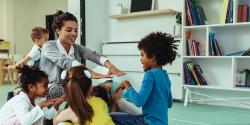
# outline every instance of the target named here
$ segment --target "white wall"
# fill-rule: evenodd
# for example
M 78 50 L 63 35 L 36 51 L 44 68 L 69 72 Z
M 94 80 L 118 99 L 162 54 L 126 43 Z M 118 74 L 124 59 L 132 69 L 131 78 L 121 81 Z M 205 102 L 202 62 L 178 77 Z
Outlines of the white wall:
M 16 53 L 21 54 L 27 54 L 30 50 L 33 45 L 33 43 L 30 37 L 31 29 L 35 26 L 40 26 L 45 27 L 45 16 L 48 15 L 54 14 L 58 9 L 65 11 L 67 11 L 67 0 L 18 0 L 14 0 L 13 4 L 14 16 L 14 41 L 16 45 Z
M 81 39 L 80 34 L 81 36 L 80 32 L 81 34 L 80 30 L 81 32 L 81 27 L 80 12 L 80 0 L 68 0 L 68 12 L 72 13 L 75 17 L 76 15 L 77 21 L 78 19 L 79 29 L 78 36 L 76 40 L 76 43 L 80 44 L 80 39 L 81 41 L 80 37 Z
M 0 38 L 8 41 L 13 42 L 14 40 L 14 33 L 13 29 L 14 31 L 13 24 L 13 0 L 0 0 L 0 18 L 1 16 L 0 25 Z M 13 51 L 13 48 L 11 48 L 11 51 Z
M 109 18 L 108 19 L 109 15 L 108 11 L 109 9 L 109 5 L 107 1 L 105 0 L 86 0 L 85 3 L 86 10 L 85 14 L 86 20 L 85 18 L 86 24 L 86 47 L 87 47 L 99 53 L 101 53 L 101 49 L 102 43 L 103 42 L 108 40 L 109 28 L 108 24 Z M 91 62 L 87 61 L 87 66 L 91 68 L 95 67 L 96 65 Z

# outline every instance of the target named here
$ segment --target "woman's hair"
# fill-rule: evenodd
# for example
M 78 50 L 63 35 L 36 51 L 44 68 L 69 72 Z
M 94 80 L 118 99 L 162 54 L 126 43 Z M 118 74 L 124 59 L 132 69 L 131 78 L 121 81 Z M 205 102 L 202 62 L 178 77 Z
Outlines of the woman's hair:
M 143 49 L 146 54 L 147 57 L 151 58 L 155 57 L 157 65 L 165 65 L 169 63 L 171 64 L 175 58 L 177 54 L 176 49 L 177 51 L 177 46 L 175 43 L 178 41 L 175 41 L 173 37 L 169 34 L 164 33 L 160 32 L 153 32 L 141 39 L 138 45 L 138 49 Z
M 28 85 L 30 84 L 34 85 L 41 81 L 43 77 L 44 78 L 48 78 L 47 74 L 39 68 L 35 66 L 29 67 L 31 66 L 25 65 L 21 67 L 17 67 L 18 71 L 20 74 L 19 79 L 20 85 L 23 91 L 27 93 L 29 93 Z
M 80 125 L 85 125 L 87 121 L 91 121 L 94 114 L 92 107 L 91 107 L 87 101 L 86 97 L 90 94 L 90 92 L 92 84 L 91 78 L 90 78 L 84 73 L 89 70 L 86 68 L 82 66 L 76 66 L 78 67 L 74 67 L 68 70 L 67 73 L 64 83 L 67 83 L 63 86 L 65 87 L 65 92 L 67 101 L 70 107 L 79 119 Z
M 68 12 L 64 12 L 60 10 L 58 11 L 54 14 L 54 20 L 52 26 L 53 29 L 56 33 L 56 29 L 61 29 L 63 26 L 65 21 L 74 21 L 78 23 L 77 18 L 72 14 Z
M 109 106 L 110 106 L 112 101 L 111 102 L 111 97 L 109 92 L 107 91 L 103 85 L 97 85 L 99 86 L 94 86 L 91 93 L 92 96 L 99 97 L 103 99 L 107 104 Z M 104 82 L 103 84 L 105 84 Z
M 35 39 L 41 39 L 42 38 L 44 34 L 49 34 L 48 30 L 45 29 L 45 28 L 38 26 L 37 26 L 33 28 L 31 33 L 31 37 L 34 43 L 35 41 Z

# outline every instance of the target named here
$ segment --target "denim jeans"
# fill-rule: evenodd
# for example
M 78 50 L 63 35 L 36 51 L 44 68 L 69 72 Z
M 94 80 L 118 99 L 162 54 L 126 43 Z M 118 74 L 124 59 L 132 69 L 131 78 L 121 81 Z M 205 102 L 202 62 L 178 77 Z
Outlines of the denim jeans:
M 144 116 L 142 115 L 132 115 L 127 113 L 117 112 L 112 112 L 111 114 L 110 112 L 110 116 L 112 117 L 113 122 L 117 125 L 147 125 L 144 119 Z

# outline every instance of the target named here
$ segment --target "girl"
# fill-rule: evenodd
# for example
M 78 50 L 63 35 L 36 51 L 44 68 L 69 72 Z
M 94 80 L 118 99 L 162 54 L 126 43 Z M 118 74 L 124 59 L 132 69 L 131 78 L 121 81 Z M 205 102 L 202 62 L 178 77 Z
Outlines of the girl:
M 30 67 L 26 65 L 25 64 L 22 68 L 18 68 L 18 69 L 21 74 L 19 78 L 20 80 L 20 85 L 22 89 L 22 91 L 17 95 L 11 99 L 1 108 L 0 113 L 0 125 L 43 125 L 43 118 L 45 117 L 49 119 L 52 119 L 57 112 L 59 105 L 63 102 L 62 98 L 55 102 L 55 100 L 47 100 L 40 103 L 36 105 L 35 103 L 35 99 L 39 97 L 45 97 L 47 93 L 48 85 L 48 76 L 42 71 L 39 68 L 35 67 Z M 53 107 L 49 109 L 45 108 L 50 105 L 53 105 Z
M 101 98 L 97 97 L 91 96 L 92 87 L 91 74 L 85 67 L 81 66 L 77 66 L 70 69 L 67 73 L 66 78 L 64 81 L 65 86 L 64 84 L 66 98 L 69 105 L 69 108 L 66 109 L 60 112 L 53 120 L 54 125 L 56 125 L 60 122 L 66 121 L 70 120 L 73 124 L 88 125 L 114 125 L 114 124 L 108 112 L 108 107 L 107 105 Z M 65 125 L 71 124 L 69 123 L 65 123 Z

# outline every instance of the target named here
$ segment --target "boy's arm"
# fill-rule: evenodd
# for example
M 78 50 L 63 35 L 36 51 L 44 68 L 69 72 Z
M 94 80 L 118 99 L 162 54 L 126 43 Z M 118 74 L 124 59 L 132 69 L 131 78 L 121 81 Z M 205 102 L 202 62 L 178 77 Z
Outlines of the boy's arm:
M 14 65 L 13 66 L 9 66 L 10 69 L 14 70 L 19 66 L 26 64 L 27 64 L 28 61 L 32 59 L 30 58 L 32 57 L 26 56 Z
M 167 104 L 168 102 L 168 108 L 171 108 L 173 104 L 173 100 L 171 91 L 169 91 L 169 95 L 168 98 L 169 96 L 168 101 Z M 171 88 L 170 87 L 170 89 L 171 89 Z
M 126 94 L 125 94 L 127 98 L 133 102 L 137 107 L 139 107 L 143 106 L 148 99 L 149 95 L 150 96 L 152 89 L 154 85 L 154 80 L 152 74 L 150 72 L 146 72 L 144 76 L 144 81 L 143 79 L 142 85 L 139 92 L 136 92 L 133 87 L 127 87 L 127 88 L 125 87 L 127 90 Z

